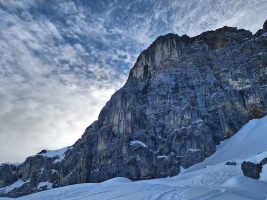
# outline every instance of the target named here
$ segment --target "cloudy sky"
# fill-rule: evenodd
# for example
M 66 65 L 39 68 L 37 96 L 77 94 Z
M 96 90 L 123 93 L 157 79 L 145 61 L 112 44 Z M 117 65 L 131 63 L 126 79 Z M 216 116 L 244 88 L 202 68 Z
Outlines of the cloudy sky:
M 21 162 L 28 156 L 44 149 L 56 149 L 73 144 L 80 137 L 87 126 L 96 119 L 101 108 L 114 92 L 124 84 L 129 71 L 141 50 L 145 49 L 157 36 L 171 32 L 193 36 L 205 31 L 225 25 L 248 29 L 253 32 L 262 27 L 263 22 L 267 19 L 267 0 L 261 0 L 121 0 L 0 0 L 0 142 L 0 162 Z

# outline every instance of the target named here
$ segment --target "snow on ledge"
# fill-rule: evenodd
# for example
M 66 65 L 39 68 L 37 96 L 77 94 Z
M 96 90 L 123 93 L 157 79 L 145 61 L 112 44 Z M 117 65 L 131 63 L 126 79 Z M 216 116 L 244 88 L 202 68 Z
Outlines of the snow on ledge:
M 137 145 L 141 145 L 141 146 L 146 148 L 148 146 L 146 144 L 141 141 L 137 140 L 133 140 L 135 141 L 131 141 L 130 144 L 132 146 Z
M 156 157 L 158 158 L 156 159 L 168 159 L 170 157 L 166 155 L 161 155 Z
M 46 186 L 46 189 L 52 189 L 53 188 L 52 184 L 53 185 L 51 182 L 45 181 L 47 182 L 40 182 L 37 187 L 39 189 L 40 189 L 45 186 Z
M 26 183 L 30 182 L 29 181 L 29 180 L 25 182 L 22 180 L 20 179 L 18 180 L 10 185 L 9 185 L 5 187 L 0 188 L 0 194 L 1 192 L 3 193 L 7 193 L 11 191 L 16 188 L 18 188 L 25 184 Z
M 265 158 L 267 158 L 267 151 L 258 153 L 257 154 L 246 159 L 245 160 L 245 161 L 249 161 L 255 163 L 259 163 Z
M 200 152 L 201 150 L 200 149 L 191 148 L 186 150 L 188 151 L 186 152 Z
M 17 167 L 21 165 L 23 163 L 17 163 L 19 162 L 14 163 L 7 162 L 3 163 L 0 163 L 0 167 L 2 167 L 4 165 L 12 165 Z
M 40 155 L 45 157 L 52 158 L 57 157 L 57 159 L 53 162 L 54 164 L 58 162 L 61 162 L 65 157 L 65 155 L 66 151 L 70 148 L 68 147 L 64 147 L 64 148 L 56 150 L 44 150 L 39 153 L 33 156 Z

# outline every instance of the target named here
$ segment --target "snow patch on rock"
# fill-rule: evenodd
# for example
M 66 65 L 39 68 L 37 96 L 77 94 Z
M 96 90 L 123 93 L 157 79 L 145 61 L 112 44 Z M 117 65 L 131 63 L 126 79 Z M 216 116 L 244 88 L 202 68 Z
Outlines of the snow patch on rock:
M 141 141 L 137 140 L 133 140 L 135 141 L 131 141 L 130 144 L 131 146 L 140 145 L 146 148 L 148 146 L 146 144 Z
M 39 189 L 40 189 L 46 186 L 46 189 L 51 189 L 54 187 L 52 186 L 53 184 L 47 181 L 45 182 L 40 182 L 37 187 Z
M 33 156 L 39 155 L 50 158 L 52 158 L 56 157 L 58 159 L 54 160 L 54 162 L 52 163 L 56 164 L 54 163 L 60 162 L 65 158 L 65 154 L 66 152 L 69 148 L 70 147 L 64 147 L 64 148 L 56 150 L 44 150 L 39 153 Z
M 3 193 L 7 193 L 11 191 L 16 188 L 18 188 L 25 184 L 25 183 L 29 182 L 29 180 L 27 181 L 26 182 L 20 179 L 10 185 L 2 188 L 0 188 L 0 194 L 1 192 Z
M 202 150 L 198 149 L 190 148 L 192 149 L 187 149 L 187 152 L 198 152 Z

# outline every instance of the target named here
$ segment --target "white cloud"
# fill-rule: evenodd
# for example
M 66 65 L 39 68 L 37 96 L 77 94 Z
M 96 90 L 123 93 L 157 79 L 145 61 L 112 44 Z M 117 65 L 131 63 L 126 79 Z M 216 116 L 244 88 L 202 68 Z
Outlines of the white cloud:
M 86 58 L 91 56 L 80 43 L 71 44 L 64 41 L 62 35 L 57 27 L 47 19 L 29 21 L 25 21 L 17 16 L 1 10 L 0 16 L 4 17 L 3 24 L 13 24 L 10 26 L 6 25 L 1 31 L 0 42 L 0 51 L 2 56 L 0 62 L 0 105 L 1 109 L 0 118 L 0 161 L 21 161 L 27 156 L 37 152 L 44 148 L 54 149 L 73 144 L 81 135 L 86 127 L 97 118 L 98 113 L 110 97 L 120 86 L 125 80 L 125 75 L 120 75 L 117 80 L 111 79 L 116 76 L 117 72 L 108 65 L 100 66 L 96 64 L 86 62 Z M 87 73 L 91 74 L 93 78 L 86 78 Z
M 0 144 L 1 159 L 9 161 L 21 161 L 26 155 L 30 155 L 37 152 L 42 148 L 54 149 L 73 144 L 81 135 L 86 127 L 92 122 L 97 119 L 97 115 L 108 99 L 115 90 L 115 88 L 105 88 L 99 89 L 93 87 L 85 89 L 73 86 L 67 86 L 55 81 L 49 80 L 49 83 L 42 83 L 42 85 L 33 85 L 29 84 L 18 89 L 8 87 L 9 91 L 4 91 L 5 97 L 0 101 L 1 107 L 5 109 L 1 112 L 0 119 L 1 123 L 0 130 Z M 17 85 L 13 87 L 19 87 Z

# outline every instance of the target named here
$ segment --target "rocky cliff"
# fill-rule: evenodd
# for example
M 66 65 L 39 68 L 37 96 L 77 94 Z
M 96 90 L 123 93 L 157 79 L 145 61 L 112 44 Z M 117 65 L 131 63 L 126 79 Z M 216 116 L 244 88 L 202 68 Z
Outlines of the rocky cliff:
M 100 182 L 116 176 L 123 176 L 135 180 L 171 176 L 179 174 L 181 167 L 186 168 L 204 159 L 216 151 L 215 145 L 226 138 L 230 137 L 252 118 L 258 118 L 264 116 L 267 111 L 267 29 L 266 24 L 254 36 L 250 31 L 229 27 L 225 27 L 212 31 L 205 32 L 195 37 L 181 36 L 170 34 L 158 37 L 148 48 L 141 53 L 130 73 L 126 84 L 112 96 L 100 113 L 98 119 L 86 129 L 82 137 L 72 147 L 56 152 L 43 151 L 26 159 L 24 163 L 18 165 L 6 164 L 0 165 L 0 195 L 14 197 L 65 185 L 87 182 Z

